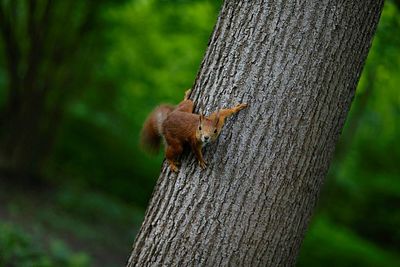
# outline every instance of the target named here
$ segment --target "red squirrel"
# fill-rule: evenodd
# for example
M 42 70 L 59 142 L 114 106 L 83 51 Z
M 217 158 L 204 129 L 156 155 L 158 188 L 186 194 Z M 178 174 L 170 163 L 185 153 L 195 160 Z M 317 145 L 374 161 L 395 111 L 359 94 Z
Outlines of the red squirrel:
M 179 161 L 177 161 L 178 157 L 183 151 L 185 145 L 189 145 L 196 157 L 201 168 L 204 169 L 207 163 L 203 160 L 202 147 L 211 142 L 216 140 L 220 133 L 227 117 L 232 115 L 247 107 L 247 104 L 240 104 L 232 108 L 225 109 L 221 109 L 208 116 L 193 114 L 194 105 L 193 101 L 189 99 L 190 89 L 185 92 L 184 100 L 176 106 L 166 104 L 156 107 L 146 120 L 143 126 L 141 134 L 141 143 L 143 147 L 150 152 L 158 152 L 162 138 L 165 145 L 165 155 L 170 168 L 174 172 L 178 172 Z

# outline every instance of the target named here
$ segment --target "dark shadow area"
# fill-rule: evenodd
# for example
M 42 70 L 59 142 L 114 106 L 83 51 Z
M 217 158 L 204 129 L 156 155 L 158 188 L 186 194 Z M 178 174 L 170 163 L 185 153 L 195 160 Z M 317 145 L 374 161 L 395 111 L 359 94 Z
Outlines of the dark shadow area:
M 220 1 L 202 0 L 165 1 L 161 0 L 140 1 L 134 0 L 68 1 L 54 0 L 0 1 L 0 266 L 121 266 L 125 263 L 142 220 L 163 160 L 161 153 L 154 158 L 143 153 L 138 146 L 140 128 L 148 113 L 159 103 L 176 103 L 180 101 L 185 90 L 191 87 L 202 59 L 220 7 Z M 305 240 L 298 266 L 400 266 L 400 144 L 400 93 L 400 10 L 398 1 L 387 1 L 356 95 L 316 212 Z

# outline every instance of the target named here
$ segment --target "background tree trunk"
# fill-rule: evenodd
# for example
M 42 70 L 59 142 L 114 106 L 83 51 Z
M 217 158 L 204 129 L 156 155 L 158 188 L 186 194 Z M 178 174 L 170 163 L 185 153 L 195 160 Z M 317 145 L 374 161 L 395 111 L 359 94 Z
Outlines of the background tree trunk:
M 0 106 L 0 173 L 12 177 L 19 177 L 30 182 L 37 182 L 36 176 L 42 175 L 41 167 L 53 145 L 66 103 L 77 95 L 81 90 L 90 78 L 92 72 L 87 72 L 88 62 L 82 59 L 90 56 L 86 49 L 94 50 L 91 45 L 91 34 L 98 19 L 100 7 L 106 3 L 89 2 L 44 0 L 40 1 L 28 0 L 30 1 L 0 1 L 0 42 L 4 43 L 3 51 L 5 60 L 5 72 L 7 73 L 8 83 L 4 108 Z M 68 24 L 68 28 L 61 32 L 57 29 L 64 28 Z
M 195 84 L 192 96 L 199 109 L 208 112 L 242 102 L 249 104 L 249 108 L 241 112 L 227 123 L 217 143 L 205 149 L 205 158 L 210 164 L 204 172 L 198 167 L 192 155 L 183 157 L 182 168 L 178 175 L 171 173 L 164 165 L 141 229 L 136 239 L 128 266 L 290 266 L 294 264 L 340 132 L 349 109 L 383 4 L 383 0 L 295 1 L 225 1 Z

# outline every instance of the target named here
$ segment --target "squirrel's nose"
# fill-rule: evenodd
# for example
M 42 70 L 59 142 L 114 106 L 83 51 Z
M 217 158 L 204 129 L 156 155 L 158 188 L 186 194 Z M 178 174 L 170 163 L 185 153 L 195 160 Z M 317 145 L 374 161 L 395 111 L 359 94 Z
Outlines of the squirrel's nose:
M 204 139 L 207 140 L 210 138 L 208 136 L 204 136 Z

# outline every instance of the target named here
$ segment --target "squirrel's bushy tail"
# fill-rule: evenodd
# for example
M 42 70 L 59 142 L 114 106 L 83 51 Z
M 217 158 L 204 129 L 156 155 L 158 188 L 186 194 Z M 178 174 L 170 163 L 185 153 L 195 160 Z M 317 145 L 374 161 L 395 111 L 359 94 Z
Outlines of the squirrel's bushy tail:
M 164 120 L 165 120 L 167 116 L 175 107 L 171 105 L 164 104 L 157 107 L 147 118 L 142 128 L 141 135 L 141 140 L 140 140 L 142 148 L 148 152 L 154 154 L 158 152 L 160 147 L 162 135 L 162 124 Z

